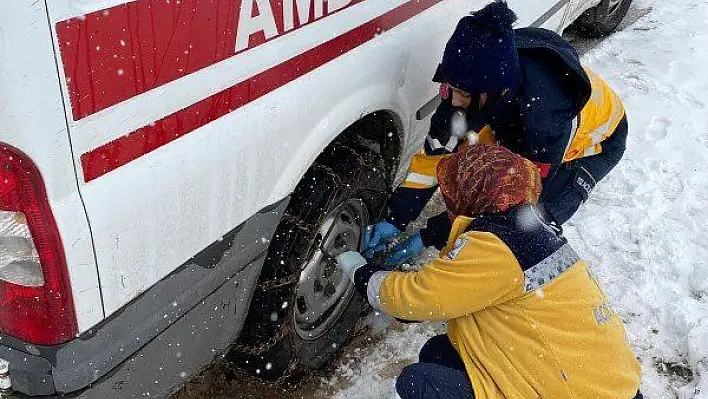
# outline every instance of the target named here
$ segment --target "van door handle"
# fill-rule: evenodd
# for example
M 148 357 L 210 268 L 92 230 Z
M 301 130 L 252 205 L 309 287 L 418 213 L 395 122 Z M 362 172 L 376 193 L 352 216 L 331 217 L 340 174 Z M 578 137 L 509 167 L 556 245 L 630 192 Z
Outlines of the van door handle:
M 442 101 L 439 93 L 437 95 L 420 108 L 416 113 L 416 120 L 422 120 L 435 111 Z

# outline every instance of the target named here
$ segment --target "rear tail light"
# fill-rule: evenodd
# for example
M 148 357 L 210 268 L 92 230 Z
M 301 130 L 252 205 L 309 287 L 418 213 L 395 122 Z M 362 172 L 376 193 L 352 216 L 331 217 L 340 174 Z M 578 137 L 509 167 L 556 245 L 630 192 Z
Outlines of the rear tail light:
M 62 343 L 74 337 L 77 331 L 75 314 L 62 244 L 54 218 L 48 203 L 45 187 L 41 176 L 32 161 L 18 150 L 0 143 L 0 331 L 30 343 L 46 345 Z
M 20 212 L 10 212 L 0 210 L 0 280 L 24 286 L 37 287 L 44 285 L 44 278 L 42 273 L 39 255 L 34 244 L 24 213 Z

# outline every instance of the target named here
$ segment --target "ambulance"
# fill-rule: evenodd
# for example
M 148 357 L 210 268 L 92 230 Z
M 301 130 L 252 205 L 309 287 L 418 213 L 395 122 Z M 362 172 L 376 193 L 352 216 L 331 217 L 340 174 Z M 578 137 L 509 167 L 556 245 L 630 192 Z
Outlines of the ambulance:
M 409 158 L 420 149 L 439 98 L 431 80 L 445 44 L 459 18 L 490 0 L 11 0 L 0 11 L 0 397 L 51 396 L 113 398 L 144 396 L 165 397 L 222 354 L 263 379 L 298 376 L 329 363 L 351 336 L 366 304 L 332 262 L 337 253 L 358 249 L 363 229 L 378 218 L 388 195 L 405 174 Z M 627 11 L 630 0 L 508 0 L 519 17 L 518 26 L 540 26 L 559 32 L 575 21 L 591 35 L 611 33 Z

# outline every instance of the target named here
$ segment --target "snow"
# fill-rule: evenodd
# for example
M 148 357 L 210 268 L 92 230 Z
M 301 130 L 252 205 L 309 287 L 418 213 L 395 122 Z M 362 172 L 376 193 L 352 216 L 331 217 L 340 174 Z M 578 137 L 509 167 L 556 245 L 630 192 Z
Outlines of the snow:
M 651 8 L 650 12 L 632 25 L 603 42 L 583 56 L 583 62 L 609 82 L 625 102 L 630 125 L 627 151 L 622 161 L 596 188 L 590 199 L 565 227 L 565 234 L 576 250 L 590 263 L 618 313 L 625 320 L 629 338 L 643 366 L 642 390 L 646 398 L 708 398 L 708 266 L 707 255 L 708 197 L 708 110 L 705 102 L 708 91 L 708 30 L 708 3 L 703 0 L 635 0 L 635 7 Z M 371 348 L 347 354 L 333 375 L 322 381 L 323 388 L 337 398 L 394 398 L 395 378 L 404 366 L 417 360 L 417 352 L 428 338 L 445 330 L 440 324 L 404 325 L 393 323 L 379 334 Z M 379 316 L 377 329 L 385 322 Z

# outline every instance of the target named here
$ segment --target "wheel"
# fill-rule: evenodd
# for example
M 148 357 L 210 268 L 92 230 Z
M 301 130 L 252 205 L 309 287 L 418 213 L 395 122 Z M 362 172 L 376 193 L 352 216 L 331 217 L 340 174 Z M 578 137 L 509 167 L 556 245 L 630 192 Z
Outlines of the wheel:
M 633 0 L 602 0 L 601 3 L 582 14 L 575 23 L 579 31 L 587 36 L 594 37 L 600 37 L 609 35 L 616 29 L 626 15 Z
M 335 356 L 340 348 L 353 335 L 357 319 L 367 307 L 366 300 L 355 291 L 352 283 L 338 270 L 333 257 L 348 250 L 358 250 L 365 227 L 374 219 L 378 217 L 387 197 L 388 182 L 384 162 L 377 145 L 362 139 L 352 139 L 332 144 L 307 172 L 294 192 L 284 216 L 274 235 L 242 332 L 230 355 L 232 362 L 263 379 L 295 378 L 310 370 L 320 368 Z

